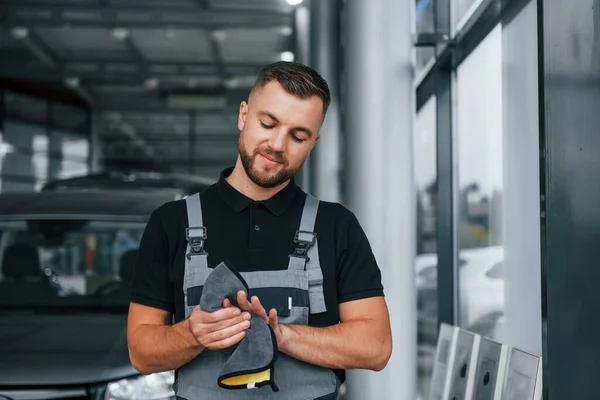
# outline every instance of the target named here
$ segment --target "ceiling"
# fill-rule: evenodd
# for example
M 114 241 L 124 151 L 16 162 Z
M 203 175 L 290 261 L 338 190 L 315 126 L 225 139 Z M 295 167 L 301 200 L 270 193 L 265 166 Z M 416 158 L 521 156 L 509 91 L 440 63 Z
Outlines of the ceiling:
M 225 166 L 234 163 L 237 152 L 237 112 L 240 101 L 244 100 L 257 74 L 264 65 L 290 56 L 295 50 L 295 7 L 282 0 L 3 0 L 0 9 L 0 77 L 56 84 L 75 92 L 97 111 L 94 125 L 98 134 L 103 164 L 111 168 L 151 164 L 167 170 L 215 175 Z

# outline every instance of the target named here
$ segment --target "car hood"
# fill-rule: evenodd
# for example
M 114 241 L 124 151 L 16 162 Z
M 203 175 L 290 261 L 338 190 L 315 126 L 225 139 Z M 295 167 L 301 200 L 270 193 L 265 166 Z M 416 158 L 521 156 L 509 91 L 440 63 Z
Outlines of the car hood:
M 138 374 L 129 361 L 126 338 L 126 330 L 127 318 L 125 314 L 91 313 L 48 314 L 36 313 L 25 314 L 16 312 L 0 312 L 0 387 L 44 387 L 85 385 L 116 380 Z

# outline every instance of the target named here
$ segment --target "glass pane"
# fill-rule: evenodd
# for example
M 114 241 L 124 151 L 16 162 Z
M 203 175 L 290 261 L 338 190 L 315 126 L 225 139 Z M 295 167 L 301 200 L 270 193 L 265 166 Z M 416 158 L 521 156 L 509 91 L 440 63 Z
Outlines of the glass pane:
M 62 154 L 64 158 L 83 160 L 87 160 L 89 156 L 89 143 L 87 139 L 83 138 L 78 138 L 63 136 L 62 147 Z
M 415 75 L 417 76 L 422 73 L 430 62 L 430 61 L 434 59 L 435 53 L 435 47 L 421 47 L 415 49 Z
M 88 164 L 84 162 L 75 161 L 71 161 L 64 158 L 61 162 L 61 168 L 59 176 L 60 179 L 66 179 L 74 177 L 88 174 L 89 170 Z
M 4 123 L 3 141 L 16 151 L 22 151 L 31 152 L 33 149 L 33 145 L 34 137 L 39 136 L 46 136 L 46 131 L 44 126 L 12 121 L 7 119 Z
M 54 103 L 51 105 L 52 129 L 75 131 L 86 134 L 89 130 L 88 117 L 88 112 L 84 109 L 70 105 L 61 103 Z
M 477 4 L 481 3 L 481 0 L 452 0 L 453 8 L 453 17 L 455 30 L 453 31 L 456 33 L 458 27 L 457 26 L 465 17 L 468 13 L 470 15 L 472 12 L 472 7 L 476 7 L 476 3 Z
M 503 182 L 502 69 L 502 30 L 498 25 L 457 69 L 457 136 L 458 178 L 458 231 L 459 256 L 462 261 L 458 267 L 459 315 L 460 326 L 485 336 L 495 338 L 504 310 L 504 280 L 496 275 L 498 265 L 503 259 L 503 202 L 504 186 Z
M 144 224 L 73 219 L 59 220 L 23 220 L 0 222 L 0 251 L 3 260 L 0 277 L 0 309 L 6 310 L 14 308 L 35 306 L 47 308 L 83 308 L 91 310 L 101 311 L 103 306 L 117 306 L 122 310 L 126 310 L 129 300 L 129 288 L 140 238 L 144 228 Z
M 434 20 L 435 12 L 434 14 L 435 0 L 416 0 L 415 16 L 416 22 L 416 29 L 417 33 L 435 33 L 435 18 Z
M 35 135 L 33 142 L 34 153 L 33 158 L 33 165 L 35 181 L 35 189 L 36 191 L 40 190 L 44 183 L 47 181 L 49 164 L 48 150 L 49 142 L 47 135 Z
M 47 124 L 46 109 L 46 101 L 42 99 L 22 94 L 9 91 L 5 91 L 5 111 L 6 119 L 11 119 L 43 125 Z
M 428 394 L 433 368 L 433 361 L 435 353 L 437 336 L 437 252 L 436 211 L 437 188 L 436 155 L 436 97 L 432 96 L 418 112 L 415 120 L 414 143 L 414 165 L 417 200 L 416 218 L 417 256 L 416 261 L 417 313 L 417 332 L 418 336 L 417 351 L 418 395 L 424 399 L 428 398 Z

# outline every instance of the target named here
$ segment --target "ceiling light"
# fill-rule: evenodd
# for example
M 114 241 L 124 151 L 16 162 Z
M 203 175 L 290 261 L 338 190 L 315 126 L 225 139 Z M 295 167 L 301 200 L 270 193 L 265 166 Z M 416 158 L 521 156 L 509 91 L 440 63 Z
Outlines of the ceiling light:
M 79 78 L 75 77 L 70 77 L 72 78 L 67 78 L 65 81 L 66 85 L 70 87 L 75 88 L 79 87 L 80 83 L 80 82 Z
M 291 27 L 287 26 L 285 26 L 281 28 L 281 34 L 285 36 L 288 36 L 292 35 L 293 31 Z
M 4 142 L 0 142 L 0 159 L 7 155 L 9 153 L 15 152 L 14 151 L 14 146 L 8 143 Z
M 239 79 L 234 78 L 230 78 L 225 81 L 225 86 L 229 89 L 234 89 L 239 87 L 240 86 L 240 82 Z
M 221 42 L 225 41 L 227 38 L 227 33 L 225 30 L 217 29 L 215 31 L 214 29 L 211 33 L 213 39 L 218 41 Z
M 285 61 L 290 62 L 294 61 L 295 57 L 294 53 L 289 51 L 285 51 L 281 53 L 280 57 L 281 61 Z
M 14 27 L 11 31 L 12 36 L 17 39 L 22 40 L 28 37 L 29 32 L 28 28 L 24 27 Z
M 128 29 L 124 28 L 114 28 L 112 31 L 112 35 L 115 40 L 119 40 L 120 41 L 124 40 L 128 38 L 130 33 Z
M 302 0 L 286 0 L 288 4 L 294 6 L 294 5 L 298 5 L 302 3 Z
M 158 87 L 159 81 L 157 78 L 149 78 L 144 82 L 144 86 L 151 89 L 154 89 Z

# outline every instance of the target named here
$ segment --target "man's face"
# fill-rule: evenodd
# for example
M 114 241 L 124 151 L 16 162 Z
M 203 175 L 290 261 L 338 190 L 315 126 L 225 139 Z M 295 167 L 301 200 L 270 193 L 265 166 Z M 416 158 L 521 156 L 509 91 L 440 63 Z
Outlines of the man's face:
M 295 175 L 316 143 L 319 137 L 319 130 L 323 119 L 322 100 L 316 96 L 306 99 L 301 99 L 285 91 L 283 87 L 276 81 L 272 81 L 256 92 L 251 95 L 248 103 L 243 102 L 240 107 L 238 127 L 241 131 L 239 142 L 239 152 L 242 164 L 248 177 L 256 184 L 264 188 L 272 188 L 280 185 Z

